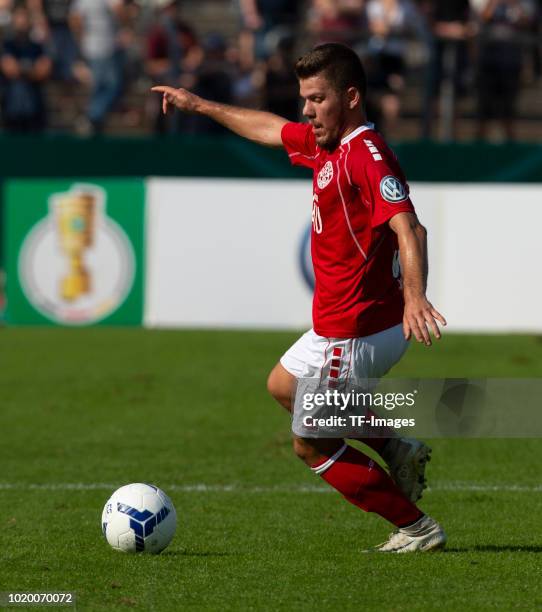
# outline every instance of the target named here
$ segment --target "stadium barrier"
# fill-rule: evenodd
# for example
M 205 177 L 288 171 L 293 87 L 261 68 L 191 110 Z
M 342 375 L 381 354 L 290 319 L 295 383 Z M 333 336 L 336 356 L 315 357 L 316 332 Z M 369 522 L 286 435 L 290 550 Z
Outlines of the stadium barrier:
M 19 178 L 144 177 L 148 176 L 250 178 L 307 178 L 306 169 L 292 167 L 281 149 L 269 149 L 235 137 L 225 136 L 221 138 L 200 136 L 145 138 L 97 138 L 89 140 L 70 136 L 20 136 L 0 135 L 0 150 L 4 152 L 2 156 L 2 178 Z M 498 145 L 483 143 L 458 143 L 446 144 L 429 141 L 394 143 L 394 149 L 409 180 L 423 182 L 477 183 L 496 182 L 542 183 L 542 145 L 533 143 L 517 143 Z
M 309 326 L 313 277 L 309 257 L 311 185 L 309 180 L 267 180 L 152 178 L 148 179 L 56 180 L 13 180 L 6 182 L 4 196 L 4 224 L 7 277 L 7 322 L 12 324 L 113 325 L 141 325 L 156 327 L 209 327 L 302 328 Z M 539 280 L 539 229 L 542 218 L 542 185 L 523 185 L 412 183 L 413 202 L 429 232 L 430 266 L 429 298 L 447 316 L 452 330 L 498 332 L 542 331 L 542 290 Z

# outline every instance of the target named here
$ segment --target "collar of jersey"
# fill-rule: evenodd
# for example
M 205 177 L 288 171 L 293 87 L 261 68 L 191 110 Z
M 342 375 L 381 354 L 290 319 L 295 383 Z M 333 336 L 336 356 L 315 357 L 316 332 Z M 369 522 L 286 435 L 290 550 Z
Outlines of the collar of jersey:
M 362 125 L 357 128 L 352 132 L 346 136 L 341 140 L 341 145 L 344 145 L 354 138 L 360 134 L 365 131 L 374 129 L 374 124 L 372 123 L 369 123 Z

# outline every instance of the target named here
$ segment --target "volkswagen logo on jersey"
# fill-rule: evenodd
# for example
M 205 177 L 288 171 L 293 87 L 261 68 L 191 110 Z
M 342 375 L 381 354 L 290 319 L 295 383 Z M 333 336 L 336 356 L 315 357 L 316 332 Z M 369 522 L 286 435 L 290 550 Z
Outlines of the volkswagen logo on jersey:
M 314 291 L 315 284 L 314 273 L 311 255 L 311 225 L 310 223 L 304 231 L 301 238 L 299 250 L 299 264 L 302 276 L 310 291 Z
M 327 161 L 318 174 L 317 179 L 317 184 L 320 189 L 323 189 L 329 184 L 333 177 L 333 164 L 329 161 Z
M 396 177 L 390 175 L 383 178 L 380 184 L 380 191 L 382 198 L 388 202 L 393 203 L 401 202 L 407 199 L 408 195 L 404 186 Z

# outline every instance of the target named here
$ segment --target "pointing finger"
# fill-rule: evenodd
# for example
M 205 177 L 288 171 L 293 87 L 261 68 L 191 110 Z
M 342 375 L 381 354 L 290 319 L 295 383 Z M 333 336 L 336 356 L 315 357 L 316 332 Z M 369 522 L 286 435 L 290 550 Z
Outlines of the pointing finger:
M 171 93 L 175 91 L 174 88 L 167 86 L 155 86 L 151 88 L 151 92 L 152 91 L 160 93 Z

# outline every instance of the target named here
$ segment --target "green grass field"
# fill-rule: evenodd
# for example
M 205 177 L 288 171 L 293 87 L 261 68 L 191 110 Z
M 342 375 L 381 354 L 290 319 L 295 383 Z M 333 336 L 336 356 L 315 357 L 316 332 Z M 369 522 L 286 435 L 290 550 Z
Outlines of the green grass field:
M 295 458 L 290 449 L 289 418 L 265 394 L 266 373 L 297 335 L 288 333 L 110 330 L 0 329 L 0 462 L 1 535 L 0 591 L 76 591 L 80 610 L 208 610 L 479 610 L 538 609 L 542 608 L 542 488 L 538 461 L 542 450 L 541 440 L 435 440 L 428 476 L 431 486 L 420 505 L 443 524 L 449 535 L 449 547 L 444 553 L 408 555 L 362 555 L 360 551 L 385 539 L 391 529 L 381 518 L 363 513 L 342 500 Z M 430 350 L 414 345 L 394 373 L 403 376 L 542 377 L 542 338 L 521 336 L 503 337 L 450 335 Z M 172 545 L 159 557 L 125 555 L 111 550 L 100 535 L 101 508 L 114 488 L 133 481 L 154 482 L 172 496 L 180 521 Z

